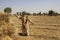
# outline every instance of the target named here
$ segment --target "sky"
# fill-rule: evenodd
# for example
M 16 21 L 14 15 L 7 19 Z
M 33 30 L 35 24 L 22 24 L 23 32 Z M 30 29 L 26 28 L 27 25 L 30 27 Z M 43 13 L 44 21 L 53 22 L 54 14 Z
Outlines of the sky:
M 40 12 L 44 13 L 45 11 L 45 13 L 49 11 L 49 10 L 53 10 L 59 13 L 60 13 L 60 0 L 0 0 L 0 10 L 3 11 L 5 11 L 3 10 L 7 7 L 11 7 L 12 9 L 12 13 L 20 12 L 24 11 L 32 13 L 36 13 Z

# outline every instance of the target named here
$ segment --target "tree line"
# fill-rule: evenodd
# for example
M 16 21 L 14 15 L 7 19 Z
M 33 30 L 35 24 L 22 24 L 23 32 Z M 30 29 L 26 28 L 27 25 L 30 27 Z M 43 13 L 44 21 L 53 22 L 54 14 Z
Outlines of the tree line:
M 40 13 L 36 13 L 30 14 L 32 13 L 27 13 L 26 11 L 20 12 L 18 12 L 14 15 L 35 15 L 33 16 L 41 15 L 39 16 L 44 15 L 45 16 L 46 15 L 51 16 L 55 16 L 60 15 L 60 14 L 52 10 L 49 10 L 48 13 L 44 13 L 38 12 Z M 6 13 L 11 14 L 12 10 L 12 8 L 11 7 L 7 7 L 4 9 L 4 13 Z

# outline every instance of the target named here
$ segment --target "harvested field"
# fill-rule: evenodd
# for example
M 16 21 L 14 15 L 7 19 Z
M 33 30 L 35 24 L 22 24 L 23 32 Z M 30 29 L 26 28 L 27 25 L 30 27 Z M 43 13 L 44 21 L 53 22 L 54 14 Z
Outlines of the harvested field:
M 12 37 L 13 39 L 14 40 L 60 40 L 60 16 L 29 16 L 29 17 L 34 23 L 34 24 L 33 26 L 30 22 L 29 24 L 30 26 L 29 25 L 30 36 L 25 36 L 17 35 Z M 21 19 L 20 21 L 17 17 L 13 16 L 10 16 L 9 19 L 9 23 L 13 25 L 16 29 L 16 31 L 14 32 L 21 33 Z M 13 27 L 13 29 L 14 29 L 14 28 Z

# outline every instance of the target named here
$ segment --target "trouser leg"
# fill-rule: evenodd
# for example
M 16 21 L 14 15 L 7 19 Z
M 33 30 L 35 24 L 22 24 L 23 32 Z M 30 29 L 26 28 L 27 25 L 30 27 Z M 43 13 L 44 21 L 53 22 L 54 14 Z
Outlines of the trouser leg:
M 29 26 L 27 26 L 27 34 L 29 37 Z
M 29 36 L 29 27 L 27 26 L 24 27 L 23 25 L 22 30 L 24 36 L 25 34 Z
M 29 30 L 27 28 L 27 34 L 29 37 Z
M 23 34 L 24 35 L 30 36 L 29 35 L 29 30 L 28 29 L 24 29 L 22 30 Z

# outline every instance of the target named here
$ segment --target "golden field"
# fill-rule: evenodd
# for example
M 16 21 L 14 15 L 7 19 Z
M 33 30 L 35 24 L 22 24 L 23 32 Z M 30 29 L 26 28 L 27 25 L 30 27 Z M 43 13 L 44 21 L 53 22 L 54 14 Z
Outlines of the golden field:
M 33 16 L 32 15 L 28 17 L 34 22 L 34 25 L 31 24 L 31 23 L 29 23 L 29 32 L 30 32 L 30 36 L 21 36 L 21 35 L 17 35 L 12 37 L 12 39 L 9 38 L 9 39 L 5 39 L 5 37 L 0 37 L 0 38 L 2 38 L 2 39 L 0 39 L 0 40 L 9 40 L 10 39 L 10 40 L 60 40 L 60 16 Z M 9 22 L 8 23 L 2 24 L 4 27 L 9 27 L 12 30 L 13 29 L 13 31 L 17 32 L 17 33 L 21 33 L 21 20 L 19 19 L 16 16 L 13 16 L 13 15 L 8 17 L 9 18 Z M 3 23 L 4 23 L 5 21 Z M 1 23 L 0 23 L 1 24 Z M 7 25 L 7 26 L 6 25 Z M 8 29 L 8 28 L 7 28 Z M 15 30 L 16 30 L 16 31 Z M 4 38 L 4 39 L 3 39 Z

